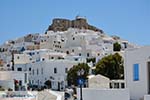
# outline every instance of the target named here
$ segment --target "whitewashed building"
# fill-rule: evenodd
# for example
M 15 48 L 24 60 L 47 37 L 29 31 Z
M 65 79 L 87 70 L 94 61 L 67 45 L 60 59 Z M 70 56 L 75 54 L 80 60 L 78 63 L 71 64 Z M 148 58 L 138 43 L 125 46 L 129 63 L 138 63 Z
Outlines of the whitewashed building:
M 1 86 L 5 89 L 10 89 L 15 90 L 15 80 L 18 84 L 18 90 L 27 90 L 28 78 L 28 72 L 24 72 L 12 71 L 0 71 L 0 86 Z
M 113 53 L 113 45 L 116 41 L 117 42 L 120 44 L 121 44 L 121 50 L 124 50 L 128 48 L 134 48 L 135 45 L 132 44 L 127 41 L 123 40 L 116 36 L 112 36 L 112 37 L 108 35 L 103 33 L 97 32 L 90 30 L 80 29 L 70 28 L 66 31 L 62 31 L 64 32 L 59 31 L 55 32 L 51 31 L 47 31 L 46 34 L 41 34 L 41 38 L 40 47 L 42 49 L 51 49 L 57 52 L 60 52 L 68 54 L 66 55 L 81 56 L 87 58 L 96 58 L 96 61 L 100 60 L 101 58 L 105 56 Z
M 68 70 L 74 66 L 72 65 L 78 65 L 76 64 L 86 62 L 86 58 L 84 58 L 81 56 L 70 56 L 65 53 L 62 53 L 46 49 L 42 49 L 38 50 L 32 50 L 24 51 L 23 54 L 15 54 L 14 59 L 15 67 L 15 71 L 28 71 L 29 73 L 29 82 L 31 85 L 35 85 L 40 87 L 45 85 L 44 83 L 49 80 L 51 81 L 51 88 L 55 90 L 64 90 L 65 86 L 66 85 L 67 85 L 66 77 L 67 73 Z
M 34 62 L 31 66 L 32 69 L 30 78 L 29 79 L 31 83 L 31 84 L 39 86 L 43 86 L 45 85 L 44 83 L 48 80 L 52 81 L 51 82 L 51 88 L 55 90 L 63 90 L 65 89 L 65 85 L 67 85 L 66 82 L 67 82 L 66 78 L 67 72 L 69 69 L 73 67 L 73 65 L 77 65 L 79 63 L 78 61 L 62 60 L 52 60 L 50 61 L 44 61 L 35 63 Z
M 146 46 L 142 47 L 133 49 L 130 49 L 125 52 L 125 73 L 126 87 L 129 88 L 131 99 L 132 100 L 150 100 L 150 96 L 148 96 L 150 93 L 150 46 Z

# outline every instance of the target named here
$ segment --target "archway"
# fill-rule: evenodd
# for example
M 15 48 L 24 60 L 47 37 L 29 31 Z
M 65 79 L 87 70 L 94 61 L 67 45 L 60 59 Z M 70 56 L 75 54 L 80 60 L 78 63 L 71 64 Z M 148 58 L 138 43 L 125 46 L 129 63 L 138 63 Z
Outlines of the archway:
M 51 87 L 51 81 L 50 80 L 46 80 L 48 81 L 44 81 L 46 82 L 44 83 L 47 87 L 49 90 Z

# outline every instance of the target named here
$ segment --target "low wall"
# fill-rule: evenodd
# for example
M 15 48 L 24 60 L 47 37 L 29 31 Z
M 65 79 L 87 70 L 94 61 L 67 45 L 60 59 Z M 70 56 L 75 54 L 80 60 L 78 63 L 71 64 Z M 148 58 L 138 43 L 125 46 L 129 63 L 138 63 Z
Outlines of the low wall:
M 38 95 L 38 92 L 34 91 L 0 91 L 0 100 L 39 100 L 38 97 L 39 99 Z M 40 100 L 42 100 L 41 98 Z
M 10 80 L 3 80 L 1 81 L 0 79 L 0 86 L 2 86 L 2 88 L 7 89 L 9 88 L 14 89 L 14 82 Z
M 150 100 L 150 95 L 144 95 L 144 100 Z
M 83 88 L 82 95 L 83 93 L 83 100 L 130 100 L 129 90 L 127 89 L 101 89 L 87 88 Z M 78 88 L 77 91 L 77 96 L 78 100 L 80 100 L 80 88 Z

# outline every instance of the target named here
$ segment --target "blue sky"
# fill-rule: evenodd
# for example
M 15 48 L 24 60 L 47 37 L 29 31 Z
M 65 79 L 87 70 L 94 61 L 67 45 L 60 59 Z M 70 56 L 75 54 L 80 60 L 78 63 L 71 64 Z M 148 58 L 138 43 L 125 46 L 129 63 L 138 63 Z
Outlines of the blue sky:
M 23 36 L 30 33 L 44 33 L 47 28 L 49 24 L 51 24 L 52 19 L 57 17 L 62 18 L 74 19 L 76 15 L 85 16 L 90 24 L 95 26 L 101 29 L 106 33 L 110 35 L 117 35 L 131 42 L 141 45 L 149 45 L 150 43 L 150 0 L 0 0 L 0 44 L 7 40 L 12 39 Z

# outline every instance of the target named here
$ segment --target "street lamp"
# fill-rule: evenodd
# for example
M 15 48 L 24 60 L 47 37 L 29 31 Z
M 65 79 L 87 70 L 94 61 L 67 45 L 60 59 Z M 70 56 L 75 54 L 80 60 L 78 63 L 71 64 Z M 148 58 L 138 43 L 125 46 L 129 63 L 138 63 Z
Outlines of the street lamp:
M 82 69 L 77 72 L 77 73 L 79 77 L 79 81 L 78 79 L 80 86 L 80 100 L 83 100 L 82 95 L 82 86 L 83 82 L 82 75 L 84 75 L 84 70 Z

